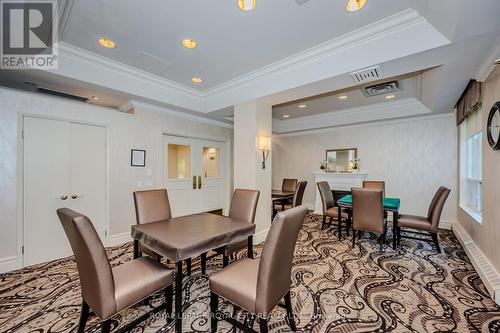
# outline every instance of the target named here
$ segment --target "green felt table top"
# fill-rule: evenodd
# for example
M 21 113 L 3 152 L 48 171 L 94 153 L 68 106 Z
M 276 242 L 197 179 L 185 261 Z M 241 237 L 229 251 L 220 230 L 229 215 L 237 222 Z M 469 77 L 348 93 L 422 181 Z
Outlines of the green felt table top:
M 398 198 L 384 198 L 384 208 L 387 210 L 399 210 L 400 206 L 400 199 Z M 338 205 L 343 205 L 352 206 L 352 195 L 348 195 L 337 201 Z

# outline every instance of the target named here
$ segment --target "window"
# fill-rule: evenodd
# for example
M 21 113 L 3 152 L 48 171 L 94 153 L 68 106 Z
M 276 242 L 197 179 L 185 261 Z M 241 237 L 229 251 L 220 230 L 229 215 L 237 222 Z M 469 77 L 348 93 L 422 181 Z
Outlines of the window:
M 461 188 L 460 195 L 460 207 L 464 210 L 473 218 L 481 224 L 482 208 L 482 143 L 481 120 L 480 110 L 469 115 L 460 126 L 460 184 Z

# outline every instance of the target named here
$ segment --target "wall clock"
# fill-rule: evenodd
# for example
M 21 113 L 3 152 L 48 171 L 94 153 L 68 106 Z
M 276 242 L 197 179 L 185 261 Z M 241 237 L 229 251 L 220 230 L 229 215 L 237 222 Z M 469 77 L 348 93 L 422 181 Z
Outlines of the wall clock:
M 495 103 L 490 111 L 488 118 L 487 127 L 487 132 L 488 142 L 491 147 L 496 150 L 500 150 L 500 101 Z

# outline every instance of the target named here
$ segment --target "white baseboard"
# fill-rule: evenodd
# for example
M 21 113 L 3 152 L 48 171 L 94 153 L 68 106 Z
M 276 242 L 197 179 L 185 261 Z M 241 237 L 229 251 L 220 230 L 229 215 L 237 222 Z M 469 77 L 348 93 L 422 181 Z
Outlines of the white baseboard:
M 269 232 L 269 228 L 264 230 L 263 230 L 255 234 L 254 233 L 253 241 L 254 245 L 256 245 L 262 243 L 266 240 L 268 232 Z
M 445 220 L 441 220 L 439 224 L 439 229 L 453 230 L 452 229 L 455 224 L 459 224 L 455 221 Z
M 127 233 L 124 233 L 108 236 L 106 241 L 106 245 L 107 247 L 118 246 L 128 242 L 132 241 L 132 238 L 130 232 L 125 232 Z
M 475 243 L 468 233 L 466 231 L 459 223 L 455 223 L 451 228 L 464 249 L 467 255 L 493 300 L 500 306 L 500 274 L 495 269 L 491 263 Z
M 10 256 L 12 257 L 8 257 L 2 258 L 0 260 L 0 274 L 8 272 L 21 268 L 21 261 L 19 256 Z

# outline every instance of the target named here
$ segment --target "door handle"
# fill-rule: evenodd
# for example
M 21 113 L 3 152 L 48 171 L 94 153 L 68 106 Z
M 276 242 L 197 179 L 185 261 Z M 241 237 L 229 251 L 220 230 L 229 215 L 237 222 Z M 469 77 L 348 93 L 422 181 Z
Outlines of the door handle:
M 60 198 L 62 200 L 67 200 L 68 198 L 68 196 L 66 195 L 61 195 Z
M 201 189 L 202 187 L 201 176 L 198 176 L 198 189 Z
M 196 176 L 193 176 L 193 189 L 196 189 Z

